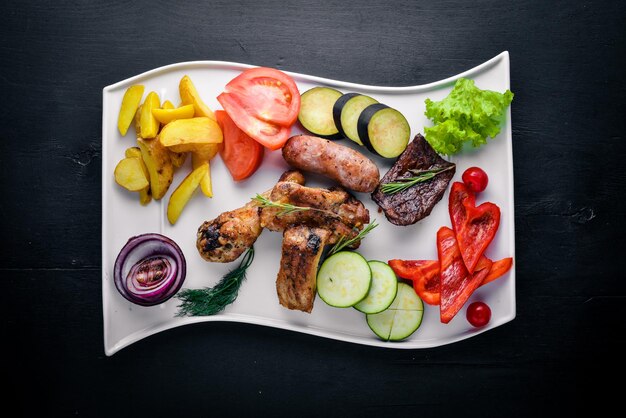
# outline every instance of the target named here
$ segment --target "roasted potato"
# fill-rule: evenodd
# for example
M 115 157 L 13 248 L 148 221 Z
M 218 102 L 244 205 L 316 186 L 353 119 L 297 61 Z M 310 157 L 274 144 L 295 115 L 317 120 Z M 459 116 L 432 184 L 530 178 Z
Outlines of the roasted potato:
M 167 124 L 161 131 L 158 137 L 161 144 L 174 152 L 184 152 L 195 151 L 209 144 L 220 144 L 223 140 L 222 131 L 217 123 L 211 119 L 206 117 L 197 117 L 189 119 L 180 119 Z
M 192 153 L 192 168 L 195 170 L 201 166 L 206 164 L 207 168 L 205 175 L 202 178 L 200 182 L 200 187 L 204 195 L 210 198 L 213 198 L 212 184 L 209 159 L 206 159 L 202 156 L 196 153 Z
M 165 109 L 153 109 L 152 112 L 153 116 L 163 125 L 165 125 L 175 120 L 180 119 L 188 119 L 194 117 L 194 109 L 193 105 L 185 105 L 179 108 Z
M 142 161 L 138 158 L 123 158 L 117 165 L 114 171 L 114 175 L 116 183 L 130 191 L 139 191 L 149 187 L 149 182 L 142 168 Z
M 214 114 L 208 106 L 203 102 L 189 76 L 185 75 L 180 81 L 179 86 L 179 91 L 183 106 L 184 105 L 193 104 L 196 117 L 207 117 L 215 121 L 216 119 Z
M 148 170 L 149 174 L 150 187 L 152 196 L 155 200 L 161 199 L 167 191 L 173 179 L 174 170 L 174 166 L 171 159 L 171 154 L 169 150 L 163 146 L 157 138 L 149 139 L 138 137 L 137 142 L 141 151 L 142 158 Z
M 181 152 L 176 152 L 170 151 L 170 156 L 173 164 L 175 168 L 178 168 L 182 166 L 186 160 L 187 156 L 187 153 Z
M 125 153 L 125 157 L 130 158 L 136 158 L 140 159 L 142 168 L 147 179 L 149 179 L 149 173 L 147 168 L 144 162 L 143 163 L 143 158 L 139 147 L 131 147 L 126 149 Z M 151 200 L 151 193 L 149 185 L 140 191 L 139 189 L 139 195 L 141 205 L 147 205 Z
M 159 96 L 154 92 L 150 92 L 143 103 L 140 118 L 141 137 L 145 139 L 156 137 L 159 131 L 160 123 L 152 114 L 152 110 L 160 108 L 160 103 Z
M 118 117 L 118 130 L 122 136 L 126 135 L 131 123 L 132 123 L 144 93 L 144 85 L 133 85 L 127 89 L 123 97 Z
M 202 164 L 188 175 L 181 183 L 171 195 L 168 203 L 167 214 L 168 219 L 171 224 L 175 224 L 186 205 L 190 199 L 208 170 L 208 164 Z

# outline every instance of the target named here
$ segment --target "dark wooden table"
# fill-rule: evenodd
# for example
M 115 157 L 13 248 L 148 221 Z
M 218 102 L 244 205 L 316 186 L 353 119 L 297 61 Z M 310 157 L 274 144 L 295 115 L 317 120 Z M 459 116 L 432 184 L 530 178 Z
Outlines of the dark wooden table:
M 3 1 L 0 7 L 0 158 L 2 262 L 2 360 L 9 405 L 25 416 L 449 416 L 575 416 L 584 405 L 605 406 L 615 400 L 603 374 L 624 365 L 626 323 L 624 265 L 625 208 L 621 194 L 625 181 L 625 2 L 537 1 L 382 1 L 304 3 L 215 1 L 191 5 L 185 1 Z M 510 323 L 472 339 L 439 348 L 420 350 L 387 350 L 333 341 L 276 329 L 232 323 L 208 323 L 174 329 L 134 344 L 109 358 L 104 355 L 101 290 L 101 109 L 102 87 L 158 66 L 189 60 L 219 60 L 249 63 L 364 84 L 394 86 L 422 84 L 450 76 L 479 64 L 505 50 L 510 51 L 515 178 L 517 318 Z

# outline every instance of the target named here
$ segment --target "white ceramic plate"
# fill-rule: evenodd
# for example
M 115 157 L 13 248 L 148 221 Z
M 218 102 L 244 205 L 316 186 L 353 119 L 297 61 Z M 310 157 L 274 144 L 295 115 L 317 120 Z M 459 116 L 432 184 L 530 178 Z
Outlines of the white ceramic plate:
M 275 281 L 279 266 L 282 234 L 264 230 L 255 246 L 256 256 L 236 301 L 218 315 L 207 317 L 176 317 L 178 301 L 175 297 L 156 307 L 141 307 L 126 301 L 115 289 L 112 272 L 116 255 L 130 237 L 147 232 L 161 233 L 175 240 L 184 252 L 188 265 L 185 289 L 212 286 L 240 261 L 227 264 L 209 263 L 202 260 L 195 247 L 196 230 L 203 221 L 214 218 L 222 212 L 240 207 L 256 194 L 271 188 L 287 167 L 279 151 L 267 152 L 260 168 L 249 180 L 235 184 L 218 156 L 211 163 L 214 196 L 211 200 L 199 193 L 192 198 L 176 225 L 170 226 L 165 215 L 168 198 L 190 169 L 190 162 L 177 171 L 171 188 L 161 201 L 154 201 L 145 207 L 140 205 L 136 194 L 126 191 L 114 183 L 113 170 L 126 148 L 135 145 L 133 129 L 123 138 L 117 130 L 117 117 L 124 92 L 132 84 L 144 84 L 147 92 L 155 90 L 163 100 L 179 103 L 178 82 L 184 74 L 189 75 L 206 103 L 212 110 L 221 108 L 216 99 L 226 83 L 250 65 L 225 62 L 199 61 L 171 65 L 153 70 L 107 87 L 103 89 L 102 246 L 104 341 L 107 356 L 138 340 L 169 328 L 204 321 L 235 321 L 274 327 L 350 342 L 382 347 L 411 349 L 438 346 L 471 337 L 510 321 L 515 317 L 515 268 L 507 276 L 477 290 L 469 301 L 483 300 L 492 308 L 492 320 L 486 327 L 475 329 L 465 320 L 465 308 L 447 325 L 439 323 L 439 307 L 427 306 L 421 327 L 407 340 L 393 343 L 380 341 L 367 326 L 364 315 L 353 309 L 339 309 L 328 306 L 318 296 L 311 314 L 289 310 L 279 305 L 275 288 Z M 424 115 L 426 98 L 440 100 L 448 94 L 458 77 L 472 78 L 480 88 L 503 92 L 510 84 L 508 52 L 503 53 L 479 66 L 454 77 L 425 85 L 410 87 L 380 87 L 361 85 L 292 73 L 301 92 L 316 86 L 331 86 L 343 92 L 357 92 L 367 94 L 403 113 L 410 123 L 413 136 L 431 124 Z M 489 175 L 489 185 L 476 202 L 492 201 L 502 209 L 501 226 L 486 254 L 494 260 L 514 255 L 514 212 L 511 120 L 509 110 L 500 135 L 478 150 L 470 150 L 450 159 L 458 165 L 454 181 L 459 181 L 463 171 L 470 166 L 481 166 Z M 367 194 L 357 194 L 380 225 L 363 242 L 359 252 L 368 259 L 436 259 L 435 236 L 439 227 L 450 224 L 446 194 L 429 217 L 412 226 L 398 227 L 389 223 Z M 363 147 L 363 153 L 376 161 L 384 175 L 393 162 L 375 158 Z M 319 177 L 307 175 L 308 185 L 327 186 L 332 184 Z M 347 139 L 342 144 L 358 147 Z M 210 332 L 210 328 L 203 328 L 197 332 Z M 295 126 L 291 134 L 300 133 Z

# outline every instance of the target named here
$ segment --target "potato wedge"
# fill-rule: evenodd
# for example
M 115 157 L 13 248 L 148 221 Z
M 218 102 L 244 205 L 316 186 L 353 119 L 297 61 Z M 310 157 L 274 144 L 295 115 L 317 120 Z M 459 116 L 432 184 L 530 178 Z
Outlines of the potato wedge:
M 223 144 L 208 144 L 196 147 L 193 151 L 191 151 L 192 155 L 196 154 L 196 159 L 203 161 L 209 161 L 217 155 L 221 148 Z
M 148 170 L 149 174 L 150 188 L 152 193 L 152 197 L 156 200 L 161 199 L 166 193 L 173 179 L 174 171 L 174 167 L 172 162 L 170 153 L 167 148 L 163 147 L 157 138 L 150 139 L 146 139 L 138 137 L 137 142 L 141 151 L 143 160 Z
M 186 160 L 187 156 L 187 153 L 181 152 L 176 152 L 170 151 L 170 156 L 173 164 L 175 168 L 178 168 L 182 166 Z
M 157 137 L 160 125 L 158 120 L 152 115 L 152 110 L 160 108 L 160 103 L 159 96 L 154 92 L 150 92 L 143 103 L 140 117 L 141 133 L 141 137 L 145 139 Z
M 224 141 L 221 129 L 217 123 L 209 118 L 205 117 L 196 117 L 189 119 L 180 119 L 169 123 L 162 129 L 159 135 L 159 140 L 162 145 L 175 152 L 184 152 L 193 151 L 208 144 L 218 144 Z
M 167 214 L 167 218 L 172 225 L 175 224 L 183 210 L 197 188 L 208 170 L 208 164 L 204 164 L 191 172 L 181 183 L 171 195 L 168 203 Z
M 167 100 L 164 103 L 163 101 L 161 108 L 164 109 L 174 109 L 175 107 L 171 101 Z
M 120 160 L 114 170 L 114 175 L 116 183 L 130 191 L 139 191 L 149 186 L 149 182 L 142 168 L 142 161 L 138 158 L 125 158 Z
M 165 109 L 153 109 L 152 112 L 153 116 L 163 125 L 165 125 L 175 120 L 180 119 L 188 119 L 194 117 L 194 105 L 185 105 L 179 108 Z
M 207 170 L 205 174 L 202 178 L 200 182 L 200 187 L 203 194 L 211 199 L 213 197 L 212 184 L 209 159 L 205 159 L 201 156 L 195 153 L 192 153 L 192 168 L 195 170 L 203 165 L 207 165 Z
M 124 95 L 122 101 L 118 117 L 118 129 L 121 135 L 125 136 L 135 116 L 135 114 L 141 102 L 144 91 L 144 85 L 133 85 L 126 90 Z
M 216 119 L 214 114 L 211 110 L 202 100 L 189 76 L 185 75 L 180 81 L 179 86 L 179 91 L 182 102 L 183 105 L 193 104 L 194 106 L 196 117 L 207 117 L 215 121 Z
M 136 136 L 139 137 L 141 136 L 141 116 L 143 105 L 140 105 L 137 110 L 135 115 L 134 122 L 135 126 Z
M 144 162 L 143 163 L 143 158 L 139 147 L 130 147 L 125 150 L 125 157 L 130 158 L 136 158 L 140 159 L 142 168 L 147 179 L 149 179 L 149 173 L 147 168 Z M 145 188 L 139 191 L 140 204 L 147 205 L 151 200 L 151 193 L 149 185 Z

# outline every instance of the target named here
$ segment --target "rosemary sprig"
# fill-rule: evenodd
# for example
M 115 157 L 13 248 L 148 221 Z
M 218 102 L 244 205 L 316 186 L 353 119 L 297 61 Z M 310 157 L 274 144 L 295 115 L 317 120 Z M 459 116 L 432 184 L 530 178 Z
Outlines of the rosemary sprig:
M 209 316 L 219 313 L 236 299 L 242 283 L 246 277 L 246 271 L 251 264 L 254 258 L 254 247 L 250 247 L 245 254 L 238 267 L 228 273 L 222 277 L 218 284 L 211 288 L 207 287 L 202 289 L 185 289 L 178 293 L 177 298 L 183 302 L 178 306 L 179 310 L 176 316 Z
M 380 189 L 383 194 L 394 194 L 405 190 L 415 185 L 429 180 L 439 174 L 449 170 L 455 167 L 454 165 L 444 168 L 425 170 L 413 170 L 415 169 L 408 170 L 415 176 L 404 178 L 400 178 L 393 182 L 382 184 Z
M 280 208 L 281 210 L 275 216 L 280 217 L 292 213 L 296 212 L 309 211 L 314 211 L 324 213 L 329 216 L 336 218 L 340 216 L 332 211 L 311 207 L 298 206 L 287 203 L 273 201 L 259 194 L 258 194 L 252 199 L 259 203 L 261 207 L 267 207 Z
M 356 242 L 356 241 L 361 240 L 375 228 L 378 226 L 375 219 L 374 221 L 361 231 L 354 237 L 348 240 L 345 236 L 341 236 L 334 246 L 330 249 L 327 255 L 329 256 L 340 251 Z
M 283 209 L 277 214 L 278 217 L 295 212 L 302 211 L 308 211 L 314 208 L 297 206 L 287 203 L 275 202 L 257 193 L 253 199 L 260 203 L 260 207 L 270 207 L 279 208 Z

